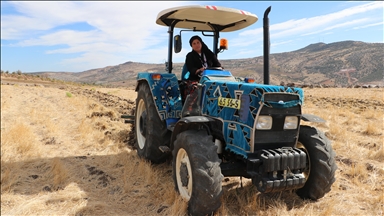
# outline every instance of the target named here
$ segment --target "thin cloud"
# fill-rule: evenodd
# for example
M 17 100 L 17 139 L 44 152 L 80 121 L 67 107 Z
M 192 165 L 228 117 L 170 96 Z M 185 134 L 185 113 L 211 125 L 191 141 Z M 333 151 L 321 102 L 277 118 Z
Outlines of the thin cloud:
M 263 28 L 255 28 L 257 29 L 247 30 L 244 31 L 238 34 L 241 36 L 257 36 L 263 34 Z
M 291 36 L 296 35 L 300 35 L 309 34 L 315 30 L 322 28 L 327 28 L 327 26 L 332 25 L 339 22 L 345 22 L 344 20 L 349 17 L 355 15 L 382 8 L 382 2 L 374 2 L 367 4 L 356 6 L 342 10 L 341 11 L 329 14 L 295 20 L 289 20 L 285 22 L 271 25 L 270 28 L 271 33 L 271 37 L 276 38 Z M 260 32 L 262 32 L 262 28 L 245 31 L 240 34 L 240 36 L 247 36 L 252 37 L 260 35 Z
M 355 29 L 359 29 L 371 27 L 375 26 L 379 26 L 379 25 L 383 26 L 384 24 L 384 22 L 377 22 L 379 23 L 375 23 L 362 26 L 352 28 Z
M 237 54 L 233 55 L 237 58 L 243 57 L 246 56 L 250 54 L 254 54 L 257 52 L 254 50 L 243 50 L 241 51 L 235 53 Z
M 293 40 L 287 40 L 289 41 L 285 41 L 274 43 L 271 44 L 271 47 L 279 46 L 280 45 L 287 44 L 293 42 Z
M 264 40 L 262 35 L 259 37 L 252 37 L 252 39 L 245 39 L 244 37 L 240 38 L 233 39 L 230 43 L 229 46 L 234 47 L 242 48 L 243 47 L 248 47 L 252 46 L 257 43 Z
M 97 42 L 93 43 L 83 44 L 77 46 L 73 46 L 68 48 L 60 49 L 49 50 L 45 53 L 50 54 L 58 53 L 65 54 L 76 53 L 87 52 L 91 49 L 95 52 L 108 53 L 121 52 L 128 51 L 128 49 L 124 47 L 109 43 L 103 42 Z
M 316 34 L 318 34 L 322 32 L 331 30 L 333 29 L 345 27 L 362 23 L 366 22 L 370 19 L 364 18 L 363 19 L 353 20 L 354 21 L 349 21 L 342 23 L 337 24 L 320 30 L 319 31 L 311 32 L 305 34 L 299 35 L 302 36 L 306 36 Z
M 91 43 L 103 41 L 105 40 L 107 36 L 101 32 L 97 30 L 86 31 L 82 32 L 83 31 L 66 30 L 62 30 L 49 34 L 47 34 L 36 38 L 24 40 L 15 45 L 26 46 L 45 46 L 66 45 L 73 46 L 86 43 Z

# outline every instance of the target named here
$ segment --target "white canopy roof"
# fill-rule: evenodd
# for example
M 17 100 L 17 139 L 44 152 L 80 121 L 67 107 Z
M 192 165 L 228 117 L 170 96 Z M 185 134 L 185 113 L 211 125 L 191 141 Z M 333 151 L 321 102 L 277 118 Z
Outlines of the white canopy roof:
M 193 29 L 205 31 L 210 31 L 212 30 L 208 23 L 218 26 L 221 32 L 229 32 L 239 30 L 248 27 L 254 23 L 259 19 L 256 15 L 246 11 L 237 9 L 223 7 L 217 6 L 210 6 L 195 5 L 191 6 L 186 6 L 176 7 L 164 10 L 159 13 L 155 22 L 159 25 L 168 26 L 175 20 L 181 20 L 174 26 L 177 28 L 189 29 Z

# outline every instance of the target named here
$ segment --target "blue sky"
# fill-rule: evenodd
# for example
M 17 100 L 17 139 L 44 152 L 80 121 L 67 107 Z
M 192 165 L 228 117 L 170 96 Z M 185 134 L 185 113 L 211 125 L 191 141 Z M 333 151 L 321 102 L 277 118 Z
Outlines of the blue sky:
M 220 33 L 221 38 L 226 38 L 229 43 L 229 49 L 219 55 L 219 59 L 234 59 L 258 57 L 263 55 L 263 37 L 262 33 L 263 25 L 263 16 L 265 9 L 271 6 L 270 19 L 271 53 L 279 53 L 293 51 L 318 42 L 330 43 L 347 40 L 352 40 L 373 43 L 383 43 L 383 13 L 384 3 L 380 1 L 221 1 L 202 2 L 172 1 L 167 2 L 133 1 L 119 1 L 113 2 L 93 1 L 41 1 L 37 2 L 27 1 L 1 1 L 1 69 L 9 72 L 20 70 L 24 72 L 53 71 L 79 72 L 91 69 L 117 65 L 130 61 L 148 63 L 164 63 L 167 59 L 168 28 L 155 23 L 157 15 L 160 11 L 172 7 L 188 5 L 208 5 L 228 7 L 244 10 L 257 15 L 259 19 L 256 23 L 242 30 L 229 33 Z M 184 62 L 186 54 L 191 50 L 188 40 L 195 33 L 188 32 L 182 34 L 183 50 L 174 56 L 173 62 Z M 210 46 L 211 38 L 202 38 Z

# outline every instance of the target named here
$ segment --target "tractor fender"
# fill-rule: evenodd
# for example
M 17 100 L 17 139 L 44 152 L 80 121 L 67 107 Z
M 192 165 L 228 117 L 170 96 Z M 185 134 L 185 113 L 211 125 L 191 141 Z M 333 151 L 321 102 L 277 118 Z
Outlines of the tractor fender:
M 139 88 L 139 87 L 141 84 L 145 84 L 149 86 L 150 86 L 150 85 L 147 79 L 141 78 L 143 79 L 138 79 L 136 83 L 135 91 L 138 92 Z M 153 97 L 153 92 L 151 91 L 152 98 L 155 104 L 158 102 L 156 100 L 155 97 Z M 163 120 L 161 117 L 161 114 L 160 116 L 158 108 L 159 107 L 155 106 L 158 114 L 159 114 L 159 117 Z M 137 100 L 136 103 L 138 102 Z
M 137 76 L 137 80 L 136 84 L 135 91 L 138 91 L 140 84 L 145 83 L 149 86 L 153 100 L 161 120 L 166 120 L 170 118 L 180 118 L 181 116 L 182 104 L 180 91 L 179 87 L 178 80 L 175 74 L 163 73 L 158 73 L 140 72 Z
M 325 120 L 320 117 L 317 116 L 312 114 L 302 114 L 301 119 L 308 122 L 322 123 L 326 122 Z
M 207 125 L 207 123 L 215 122 L 215 120 L 211 118 L 204 116 L 187 116 L 189 117 L 184 117 L 179 120 L 175 125 L 172 133 L 171 140 L 171 149 L 173 149 L 173 143 L 176 139 L 177 135 L 184 131 L 193 129 L 197 130 L 201 128 L 201 126 Z M 207 127 L 206 129 L 209 130 L 209 129 Z M 209 131 L 208 130 L 208 135 L 209 133 Z
M 143 83 L 147 83 L 145 84 L 149 85 L 147 80 L 143 78 L 138 80 L 137 80 L 135 88 L 135 92 L 137 92 L 139 88 L 139 86 Z

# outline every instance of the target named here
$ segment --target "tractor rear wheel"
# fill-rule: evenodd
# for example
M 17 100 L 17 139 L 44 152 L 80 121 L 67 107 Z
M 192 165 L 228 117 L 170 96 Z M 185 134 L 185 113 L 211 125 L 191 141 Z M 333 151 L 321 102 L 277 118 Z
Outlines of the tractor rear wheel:
M 204 215 L 209 214 L 217 210 L 221 206 L 222 186 L 223 175 L 221 173 L 220 165 L 221 161 L 218 157 L 217 152 L 217 148 L 212 140 L 212 136 L 207 135 L 207 132 L 203 130 L 199 131 L 191 130 L 180 133 L 174 143 L 173 156 L 173 179 L 175 183 L 175 188 L 180 194 L 184 200 L 188 202 L 188 213 L 192 215 Z
M 151 91 L 147 83 L 142 83 L 139 87 L 136 101 L 135 122 L 135 131 L 136 139 L 135 146 L 137 150 L 138 155 L 143 158 L 149 160 L 154 163 L 160 163 L 164 162 L 169 155 L 162 152 L 159 148 L 161 146 L 169 146 L 170 138 L 171 133 L 167 129 L 165 121 L 161 120 L 156 108 Z
M 306 182 L 304 186 L 296 191 L 297 195 L 304 199 L 316 200 L 323 197 L 327 193 L 331 190 L 331 186 L 335 181 L 335 172 L 337 168 L 335 160 L 335 153 L 332 148 L 330 140 L 326 137 L 324 133 L 320 131 L 313 127 L 307 126 L 300 126 L 299 141 L 297 147 L 305 151 L 308 156 L 309 165 L 309 169 L 303 172 L 306 178 Z

